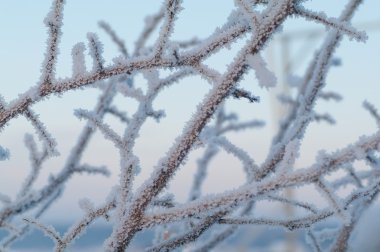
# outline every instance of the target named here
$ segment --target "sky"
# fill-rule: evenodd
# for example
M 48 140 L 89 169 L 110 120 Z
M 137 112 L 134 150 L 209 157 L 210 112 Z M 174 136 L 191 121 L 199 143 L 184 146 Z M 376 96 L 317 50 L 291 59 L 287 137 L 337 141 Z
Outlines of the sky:
M 360 104 L 367 99 L 380 109 L 379 89 L 380 71 L 380 0 L 367 0 L 362 6 L 352 22 L 361 30 L 367 30 L 368 40 L 365 44 L 344 39 L 335 56 L 342 60 L 342 66 L 332 69 L 328 77 L 326 90 L 338 91 L 345 99 L 341 102 L 319 102 L 316 109 L 320 112 L 328 112 L 335 117 L 338 123 L 334 126 L 323 124 L 312 124 L 306 134 L 297 166 L 304 167 L 311 164 L 316 153 L 321 149 L 333 150 L 354 141 L 361 135 L 375 132 L 376 125 Z M 51 1 L 15 1 L 0 1 L 0 94 L 9 102 L 38 82 L 45 48 L 47 33 L 42 21 L 50 7 Z M 86 42 L 86 32 L 96 32 L 104 44 L 104 55 L 108 64 L 119 55 L 116 47 L 97 25 L 100 20 L 107 21 L 125 42 L 128 49 L 132 50 L 146 15 L 154 13 L 159 9 L 161 1 L 83 0 L 78 1 L 68 0 L 65 6 L 63 33 L 57 67 L 57 76 L 63 78 L 71 75 L 71 48 L 78 42 Z M 144 127 L 136 144 L 136 153 L 141 156 L 142 172 L 136 180 L 136 186 L 142 183 L 152 170 L 158 159 L 164 155 L 209 88 L 208 84 L 199 77 L 191 77 L 160 94 L 154 104 L 159 109 L 165 109 L 167 117 L 159 124 L 150 119 Z M 45 183 L 48 177 L 60 170 L 84 123 L 73 116 L 73 110 L 77 108 L 92 109 L 100 92 L 95 89 L 86 89 L 67 93 L 59 97 L 51 97 L 33 106 L 57 141 L 61 156 L 50 161 L 46 165 L 37 184 L 37 188 Z M 70 180 L 62 197 L 46 215 L 46 219 L 54 219 L 58 215 L 65 220 L 70 220 L 81 213 L 77 203 L 79 199 L 87 197 L 98 203 L 102 203 L 112 187 L 118 183 L 118 154 L 112 145 L 98 133 L 84 156 L 84 161 L 93 164 L 105 164 L 112 172 L 110 179 L 91 176 L 77 176 Z M 252 105 L 244 101 L 227 101 L 228 111 L 237 111 L 243 120 L 256 119 L 264 120 L 268 126 L 262 129 L 229 134 L 228 138 L 254 156 L 257 163 L 261 163 L 266 156 L 275 128 L 275 113 L 278 109 L 273 102 L 273 92 L 259 88 L 253 73 L 249 73 L 240 84 L 261 97 L 261 103 Z M 264 54 L 272 70 L 278 73 L 280 82 L 284 81 L 282 73 L 284 47 L 281 43 L 281 34 L 292 34 L 301 32 L 301 36 L 293 37 L 288 52 L 289 58 L 294 64 L 294 74 L 301 75 L 326 32 L 322 26 L 298 18 L 286 21 L 282 33 L 277 35 L 265 49 Z M 196 37 L 204 38 L 224 22 L 234 5 L 232 0 L 188 0 L 183 3 L 184 10 L 180 13 L 172 39 L 178 40 Z M 29 169 L 28 154 L 23 144 L 24 133 L 34 131 L 24 118 L 20 117 L 11 121 L 0 133 L 0 144 L 10 149 L 11 159 L 0 163 L 0 192 L 14 196 Z M 212 162 L 204 191 L 214 193 L 240 185 L 245 177 L 238 161 L 225 153 Z M 200 149 L 191 154 L 186 165 L 178 172 L 169 189 L 181 200 L 186 200 L 197 159 L 203 154 Z M 336 17 L 346 1 L 340 0 L 317 0 L 305 2 L 306 7 L 319 11 L 325 11 L 329 16 Z M 244 39 L 206 61 L 222 73 L 245 40 Z M 137 104 L 118 96 L 116 102 L 131 115 Z M 320 30 L 320 36 L 308 40 L 303 32 L 309 30 Z M 118 132 L 123 132 L 123 125 L 111 118 L 105 118 Z M 68 216 L 63 214 L 69 210 L 75 214 Z M 144 85 L 138 77 L 136 85 Z M 87 65 L 92 64 L 88 56 Z

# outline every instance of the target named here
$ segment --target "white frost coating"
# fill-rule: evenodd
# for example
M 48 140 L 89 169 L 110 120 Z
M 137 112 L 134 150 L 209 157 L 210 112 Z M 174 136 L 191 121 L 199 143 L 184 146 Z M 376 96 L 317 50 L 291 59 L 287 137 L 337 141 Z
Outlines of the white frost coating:
M 9 159 L 10 155 L 10 154 L 9 150 L 1 146 L 0 147 L 0 161 L 2 161 L 8 159 Z
M 298 138 L 294 140 L 290 141 L 286 147 L 285 148 L 285 153 L 283 159 L 279 165 L 278 170 L 279 174 L 285 174 L 291 171 L 292 170 L 297 158 L 299 157 L 299 152 L 301 144 L 301 142 Z
M 125 123 L 129 123 L 130 121 L 130 119 L 124 111 L 120 111 L 116 106 L 111 106 L 105 111 L 108 113 L 113 115 L 118 118 L 119 118 L 119 120 Z
M 73 46 L 72 51 L 72 58 L 73 62 L 72 69 L 73 77 L 76 78 L 80 77 L 86 73 L 86 69 L 84 51 L 85 53 L 86 48 L 83 42 L 80 42 Z
M 303 13 L 310 19 L 321 23 L 332 30 L 295 92 L 297 99 L 287 99 L 294 109 L 280 127 L 279 136 L 273 143 L 262 167 L 256 167 L 251 156 L 240 147 L 229 142 L 224 134 L 264 125 L 259 121 L 240 121 L 234 116 L 221 110 L 229 97 L 246 98 L 252 102 L 257 101 L 254 95 L 238 87 L 239 81 L 243 78 L 250 66 L 255 70 L 260 86 L 268 88 L 274 85 L 275 79 L 260 56 L 264 47 L 288 16 L 301 17 L 294 10 L 304 2 L 291 0 L 235 0 L 239 8 L 232 11 L 225 23 L 206 39 L 197 41 L 169 41 L 182 1 L 165 0 L 163 9 L 150 19 L 138 40 L 135 52 L 129 57 L 125 48 L 122 58 L 115 59 L 112 65 L 105 67 L 102 55 L 102 47 L 95 34 L 89 34 L 90 52 L 94 60 L 93 72 L 86 72 L 84 58 L 84 45 L 80 43 L 73 47 L 73 77 L 54 81 L 54 71 L 61 24 L 55 15 L 51 15 L 46 19 L 50 29 L 47 60 L 43 66 L 44 85 L 32 88 L 9 105 L 0 100 L 0 115 L 1 125 L 5 125 L 10 119 L 30 111 L 30 106 L 50 95 L 90 85 L 99 87 L 104 92 L 93 112 L 78 109 L 75 114 L 88 121 L 77 143 L 70 153 L 61 171 L 51 177 L 46 186 L 34 191 L 30 190 L 46 157 L 45 143 L 41 152 L 31 138 L 24 141 L 29 151 L 32 170 L 16 199 L 12 201 L 5 199 L 0 214 L 0 228 L 16 230 L 17 217 L 28 211 L 38 210 L 57 193 L 74 173 L 94 173 L 108 175 L 108 171 L 102 166 L 82 164 L 81 159 L 95 128 L 114 142 L 120 157 L 119 162 L 120 179 L 117 189 L 105 203 L 96 208 L 87 200 L 80 203 L 87 213 L 70 228 L 62 238 L 52 229 L 39 224 L 57 243 L 56 251 L 63 251 L 98 218 L 112 219 L 114 229 L 108 244 L 108 251 L 124 251 L 130 249 L 129 245 L 135 235 L 146 228 L 183 231 L 160 236 L 162 242 L 151 250 L 156 251 L 166 247 L 172 251 L 193 241 L 196 248 L 202 248 L 208 251 L 233 234 L 239 225 L 264 225 L 268 227 L 280 226 L 291 230 L 298 229 L 315 230 L 315 225 L 321 223 L 327 218 L 346 214 L 350 217 L 360 215 L 380 187 L 378 150 L 379 146 L 379 133 L 361 139 L 356 143 L 330 155 L 321 155 L 312 167 L 301 169 L 291 169 L 299 153 L 303 136 L 310 121 L 316 120 L 332 121 L 328 115 L 316 113 L 313 109 L 317 99 L 338 100 L 335 94 L 323 92 L 327 73 L 333 62 L 333 53 L 343 35 L 362 36 L 346 24 L 360 0 L 351 0 L 342 17 L 338 19 L 328 18 L 322 14 L 311 12 Z M 191 74 L 205 78 L 214 86 L 174 144 L 156 166 L 151 178 L 143 182 L 143 186 L 135 191 L 134 181 L 140 168 L 140 159 L 145 158 L 135 149 L 147 118 L 160 119 L 164 114 L 156 109 L 155 99 L 163 89 Z M 206 179 L 207 169 L 215 163 L 209 162 L 222 148 L 236 156 L 248 171 L 247 182 L 234 190 L 203 197 L 201 190 L 203 183 L 210 182 Z M 201 139 L 206 146 L 206 152 L 200 162 L 188 203 L 180 204 L 173 199 L 168 200 L 162 197 L 175 174 L 191 156 L 194 149 L 200 150 Z M 304 217 L 297 213 L 291 218 L 277 219 L 272 216 L 265 218 L 255 218 L 255 203 L 261 200 L 269 200 L 291 205 L 308 212 Z M 310 203 L 307 197 L 304 202 L 279 195 L 288 187 L 311 186 L 319 183 L 330 204 L 327 209 L 320 209 Z M 216 72 L 206 61 L 209 57 L 247 35 L 251 38 L 223 73 Z M 127 107 L 121 109 L 111 105 L 116 91 L 137 101 L 137 110 L 130 118 L 122 113 Z M 124 122 L 125 130 L 121 137 L 103 119 L 106 113 L 115 115 Z M 164 23 L 154 46 L 145 46 L 146 41 L 154 34 L 154 29 L 164 17 Z M 141 72 L 147 81 L 147 92 L 133 86 Z M 342 170 L 344 174 L 341 179 L 326 183 L 323 179 L 332 172 Z M 341 186 L 353 186 L 353 192 L 345 198 L 339 199 L 337 192 Z M 369 170 L 364 173 L 358 167 L 346 168 L 356 160 L 365 160 Z M 119 47 L 123 45 L 108 24 L 102 24 L 104 28 Z M 202 232 L 223 231 L 207 240 L 199 246 Z M 62 1 L 53 1 L 54 11 L 61 19 Z M 161 70 L 177 71 L 163 80 L 158 77 Z M 37 128 L 46 136 L 42 123 L 36 122 Z M 321 237 L 310 232 L 316 245 Z M 38 121 L 37 115 L 29 115 L 32 121 Z M 372 108 L 367 108 L 373 116 L 378 113 Z M 259 15 L 252 10 L 264 9 Z M 339 226 L 338 232 L 348 226 Z M 226 230 L 222 225 L 230 225 Z
M 120 55 L 121 56 L 117 56 L 112 59 L 112 61 L 115 65 L 119 65 L 121 66 L 127 64 L 127 62 L 128 62 L 124 56 Z
M 261 17 L 259 13 L 253 10 L 253 4 L 249 2 L 246 0 L 234 0 L 235 4 L 241 9 L 246 19 L 250 24 L 251 28 L 253 31 L 254 32 L 259 28 L 260 24 Z
M 8 196 L 4 194 L 0 193 L 0 202 L 4 203 L 2 204 L 7 204 L 11 202 L 11 198 Z
M 164 16 L 164 8 L 161 8 L 156 15 L 149 15 L 145 17 L 144 21 L 145 25 L 143 31 L 141 32 L 139 37 L 135 43 L 135 47 L 134 56 L 136 56 L 142 53 L 141 51 L 145 50 L 146 48 L 144 47 L 147 40 L 160 21 Z
M 260 128 L 264 126 L 265 124 L 265 122 L 264 121 L 256 120 L 251 120 L 251 121 L 236 123 L 237 122 L 232 122 L 223 127 L 219 130 L 219 134 L 225 133 L 228 132 L 233 131 L 237 132 L 243 130 L 255 128 Z
M 290 87 L 294 87 L 296 88 L 300 87 L 303 81 L 303 78 L 297 75 L 293 74 L 289 74 L 287 77 L 287 83 L 288 83 Z
M 63 14 L 62 16 L 63 8 L 64 3 L 65 5 L 65 0 L 54 0 L 50 10 L 44 20 L 44 24 L 48 27 L 51 25 L 58 26 L 62 26 L 63 22 L 62 24 Z
M 96 174 L 101 174 L 107 177 L 111 176 L 110 175 L 110 171 L 104 166 L 102 166 L 96 167 L 98 166 L 93 166 L 86 164 L 82 164 L 84 165 L 76 166 L 74 170 L 79 173 Z
M 344 225 L 349 225 L 351 221 L 351 216 L 349 212 L 345 210 L 343 202 L 336 194 L 335 191 L 328 182 L 323 179 L 319 179 L 316 186 L 319 190 L 321 195 L 325 197 L 326 200 L 334 210 L 342 219 L 344 223 Z
M 339 151 L 330 155 L 326 155 L 314 164 L 311 168 L 305 169 L 297 170 L 285 176 L 281 176 L 270 179 L 263 180 L 262 182 L 243 186 L 238 189 L 220 194 L 211 197 L 207 197 L 206 199 L 191 203 L 192 207 L 186 211 L 187 215 L 193 213 L 198 207 L 205 207 L 208 209 L 214 209 L 221 206 L 219 205 L 223 202 L 239 202 L 245 199 L 246 200 L 258 194 L 262 190 L 273 190 L 276 188 L 286 187 L 294 183 L 294 184 L 301 185 L 307 182 L 313 182 L 319 178 L 320 174 L 327 173 L 339 168 L 335 166 L 331 167 L 325 165 L 334 160 L 337 162 L 351 162 L 356 159 L 353 149 L 359 147 L 365 149 L 371 148 L 378 145 L 380 140 L 380 133 L 378 133 L 368 137 L 362 138 L 353 145 Z M 339 209 L 343 209 L 340 199 L 335 201 L 339 203 L 335 207 L 340 205 Z
M 297 6 L 296 11 L 296 13 L 301 15 L 310 20 L 322 23 L 327 28 L 331 27 L 349 36 L 350 39 L 355 39 L 360 42 L 365 42 L 369 38 L 368 37 L 364 31 L 358 31 L 347 22 L 334 18 L 328 18 L 326 14 L 322 12 L 314 12 L 306 9 L 300 6 Z
M 247 58 L 247 64 L 253 69 L 254 69 L 256 76 L 259 82 L 260 87 L 264 88 L 264 87 L 268 89 L 268 88 L 275 87 L 277 82 L 277 79 L 273 72 L 270 71 L 267 67 L 267 65 L 263 58 L 258 54 L 254 54 L 256 55 L 248 55 Z
M 29 152 L 29 157 L 32 169 L 29 174 L 25 179 L 21 187 L 21 189 L 18 193 L 17 198 L 18 199 L 25 196 L 26 194 L 30 193 L 32 186 L 35 182 L 38 177 L 39 176 L 43 161 L 47 159 L 48 155 L 48 152 L 45 146 L 42 152 L 38 151 L 37 145 L 35 141 L 34 140 L 33 135 L 29 134 L 25 134 L 24 141 L 26 147 L 28 148 Z
M 218 137 L 212 140 L 212 142 L 214 142 L 218 145 L 222 147 L 227 153 L 231 153 L 232 154 L 242 162 L 245 171 L 247 175 L 247 181 L 248 183 L 253 180 L 254 174 L 259 168 L 255 163 L 254 161 L 247 152 L 233 144 L 224 137 Z
M 118 46 L 119 50 L 122 54 L 121 56 L 125 58 L 125 59 L 129 58 L 129 55 L 127 49 L 125 45 L 125 42 L 121 39 L 119 37 L 109 24 L 103 21 L 99 21 L 98 24 L 110 37 L 114 43 Z
M 309 229 L 307 232 L 305 240 L 308 245 L 312 248 L 314 252 L 321 252 L 321 248 L 320 244 L 317 239 L 312 229 Z
M 317 231 L 314 231 L 315 236 L 322 242 L 333 239 L 335 238 L 339 230 L 338 228 L 325 228 L 325 229 Z
M 363 103 L 363 107 L 368 110 L 371 115 L 376 121 L 378 128 L 380 128 L 380 115 L 378 111 L 377 110 L 374 105 L 367 101 L 364 101 Z
M 89 41 L 89 53 L 93 60 L 93 66 L 92 70 L 93 74 L 95 72 L 101 71 L 103 70 L 105 61 L 102 55 L 103 53 L 103 45 L 99 40 L 98 36 L 94 33 L 87 33 L 87 37 Z
M 160 82 L 159 77 L 159 71 L 157 70 L 147 70 L 143 71 L 143 77 L 147 80 L 148 84 L 149 85 L 153 87 L 151 88 L 155 88 L 159 83 Z
M 180 4 L 181 6 L 182 0 L 166 0 L 164 4 L 164 22 L 160 31 L 158 40 L 156 42 L 155 47 L 156 57 L 160 57 L 163 55 L 164 51 L 165 50 L 170 36 L 173 31 L 174 25 L 176 18 L 176 16 L 181 9 Z
M 334 124 L 336 123 L 335 119 L 329 114 L 327 113 L 321 114 L 313 113 L 313 119 L 318 122 L 320 121 L 324 121 L 328 123 L 333 125 Z
M 281 94 L 280 93 L 277 97 L 277 98 L 280 102 L 285 104 L 296 105 L 296 101 L 294 99 L 291 95 Z
M 52 238 L 53 241 L 56 242 L 56 246 L 57 246 L 62 242 L 60 236 L 59 232 L 55 230 L 55 229 L 53 226 L 49 225 L 48 226 L 43 224 L 38 220 L 36 219 L 32 219 L 28 218 L 23 220 L 31 224 L 35 227 L 42 231 L 46 236 Z
M 344 98 L 341 95 L 335 92 L 330 92 L 332 91 L 326 92 L 326 91 L 324 92 L 320 92 L 319 95 L 320 98 L 328 101 L 329 100 L 333 100 L 337 102 L 341 101 Z
M 59 45 L 61 34 L 62 36 L 61 28 L 63 24 L 62 19 L 63 21 L 63 9 L 65 2 L 64 0 L 55 0 L 52 4 L 50 12 L 47 15 L 44 20 L 45 25 L 48 27 L 48 33 L 49 35 L 47 39 L 47 48 L 41 70 L 42 74 L 40 80 L 40 85 L 45 84 L 51 84 L 54 80 L 55 71 L 55 67 L 57 59 L 57 56 L 59 52 L 58 43 Z
M 116 146 L 117 147 L 122 148 L 124 145 L 124 143 L 119 135 L 113 130 L 111 128 L 108 124 L 104 123 L 99 116 L 95 113 L 86 110 L 80 109 L 78 109 L 74 111 L 74 115 L 81 119 L 83 118 L 88 120 L 93 124 L 89 124 L 95 129 L 97 128 L 104 134 L 105 138 L 111 140 Z
M 60 155 L 59 154 L 58 150 L 56 149 L 57 145 L 56 141 L 47 130 L 44 125 L 39 119 L 39 115 L 35 114 L 32 110 L 28 109 L 25 113 L 26 118 L 30 121 L 34 128 L 40 140 L 44 143 L 44 147 L 45 147 L 49 155 L 56 156 Z
M 78 203 L 81 209 L 84 210 L 86 214 L 88 214 L 94 211 L 95 207 L 93 202 L 90 199 L 86 198 L 82 198 L 84 199 L 80 199 Z
M 5 101 L 3 96 L 0 94 L 0 112 L 4 111 L 4 109 L 5 109 L 7 105 Z
M 129 97 L 134 98 L 138 101 L 143 101 L 145 97 L 143 91 L 139 88 L 132 87 L 127 84 L 128 83 L 120 82 L 116 87 L 117 91 L 126 97 Z

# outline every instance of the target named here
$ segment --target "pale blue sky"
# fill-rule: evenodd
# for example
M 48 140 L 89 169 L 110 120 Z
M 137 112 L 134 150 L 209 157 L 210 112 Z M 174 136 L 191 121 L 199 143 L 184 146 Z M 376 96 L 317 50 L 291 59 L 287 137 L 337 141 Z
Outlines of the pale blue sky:
M 328 78 L 328 90 L 340 91 L 346 100 L 337 104 L 333 102 L 321 102 L 318 106 L 319 112 L 329 112 L 338 120 L 338 124 L 333 127 L 322 124 L 313 124 L 305 139 L 303 154 L 298 166 L 304 166 L 312 162 L 314 153 L 321 148 L 332 149 L 346 144 L 363 134 L 376 131 L 375 124 L 361 107 L 364 98 L 373 103 L 380 109 L 380 61 L 380 0 L 367 0 L 354 18 L 354 24 L 365 24 L 369 22 L 378 22 L 377 30 L 372 29 L 368 31 L 369 39 L 366 44 L 345 39 L 335 55 L 342 59 L 343 65 L 332 70 Z M 0 93 L 8 102 L 37 82 L 45 48 L 46 30 L 42 22 L 50 6 L 50 0 L 34 1 L 12 0 L 14 1 L 0 1 Z M 95 0 L 66 0 L 63 33 L 57 70 L 58 76 L 65 77 L 71 75 L 71 47 L 78 42 L 85 42 L 87 32 L 97 32 L 104 45 L 105 55 L 107 62 L 118 55 L 117 49 L 97 26 L 97 21 L 106 20 L 126 42 L 128 49 L 132 50 L 138 33 L 142 28 L 145 15 L 153 13 L 159 8 L 161 1 Z M 141 183 L 157 161 L 166 151 L 187 120 L 209 86 L 198 77 L 193 77 L 161 94 L 155 103 L 158 109 L 166 109 L 167 117 L 159 125 L 150 120 L 142 130 L 142 137 L 137 143 L 136 152 L 144 157 L 142 161 L 143 171 L 136 183 Z M 87 108 L 91 109 L 99 92 L 93 89 L 87 89 L 76 92 L 70 92 L 60 98 L 52 97 L 38 104 L 34 107 L 58 141 L 62 156 L 49 162 L 39 182 L 43 183 L 50 174 L 59 170 L 83 123 L 78 121 L 73 115 L 73 108 Z M 77 200 L 87 196 L 101 203 L 112 186 L 117 183 L 118 165 L 118 156 L 112 145 L 97 135 L 95 142 L 84 157 L 87 162 L 93 164 L 107 164 L 114 174 L 108 179 L 89 177 L 76 177 L 68 185 L 68 189 L 58 204 L 47 214 L 69 209 L 78 210 Z M 244 119 L 258 118 L 267 121 L 268 126 L 264 129 L 228 135 L 232 140 L 242 146 L 260 162 L 265 157 L 273 132 L 270 99 L 266 90 L 260 90 L 251 72 L 241 84 L 262 97 L 262 103 L 253 105 L 242 101 L 229 101 L 231 108 L 238 110 Z M 205 37 L 224 21 L 233 7 L 233 0 L 184 0 L 184 9 L 180 15 L 173 35 L 173 39 L 185 39 L 197 36 L 201 38 Z M 11 160 L 0 163 L 2 174 L 0 181 L 0 191 L 14 195 L 23 177 L 29 169 L 27 154 L 22 141 L 24 132 L 34 130 L 21 118 L 12 121 L 0 134 L 0 143 L 11 150 L 12 155 Z M 226 185 L 232 188 L 242 182 L 243 175 L 237 161 L 226 155 L 223 155 L 215 161 L 205 188 L 208 192 L 219 192 Z M 200 155 L 201 151 L 196 151 L 190 158 L 188 163 L 180 172 L 172 187 L 180 199 L 185 199 L 190 185 L 196 157 Z M 312 7 L 319 11 L 326 11 L 328 15 L 337 16 L 346 1 L 340 0 L 314 0 L 306 3 L 307 7 Z M 306 51 L 299 53 L 304 40 L 300 39 L 292 45 L 290 55 L 301 55 L 301 64 L 295 71 L 300 74 L 312 55 L 313 49 L 320 44 L 321 39 L 316 39 Z M 218 70 L 223 71 L 240 46 L 241 42 L 206 61 Z M 312 28 L 324 30 L 322 26 L 305 22 L 303 19 L 291 19 L 284 25 L 284 33 Z M 279 72 L 281 47 L 276 40 L 267 49 L 264 56 L 273 55 L 270 61 L 275 62 L 273 69 Z M 117 102 L 131 114 L 135 104 L 119 97 Z M 106 119 L 121 133 L 122 127 L 117 120 Z

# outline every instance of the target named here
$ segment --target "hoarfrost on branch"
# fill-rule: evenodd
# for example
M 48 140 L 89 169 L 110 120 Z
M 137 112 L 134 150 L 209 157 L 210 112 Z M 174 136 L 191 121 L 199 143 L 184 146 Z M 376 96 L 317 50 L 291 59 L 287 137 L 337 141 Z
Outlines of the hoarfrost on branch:
M 133 48 L 129 48 L 108 23 L 100 20 L 99 25 L 117 46 L 121 55 L 109 64 L 103 56 L 103 44 L 96 33 L 87 33 L 87 43 L 79 42 L 72 47 L 72 76 L 58 80 L 55 75 L 64 18 L 64 0 L 54 0 L 44 22 L 48 30 L 47 45 L 39 82 L 14 100 L 7 102 L 0 96 L 0 128 L 2 132 L 15 117 L 24 116 L 35 130 L 35 135 L 25 134 L 25 145 L 29 152 L 31 171 L 22 184 L 15 198 L 0 193 L 0 227 L 9 233 L 1 241 L 1 250 L 5 251 L 32 227 L 41 230 L 55 242 L 55 251 L 64 251 L 99 218 L 105 218 L 113 227 L 112 233 L 104 243 L 105 251 L 125 251 L 130 247 L 136 234 L 145 230 L 154 230 L 156 235 L 147 251 L 164 251 L 187 248 L 193 251 L 207 251 L 217 246 L 239 230 L 240 226 L 255 225 L 305 231 L 309 245 L 319 252 L 326 238 L 331 240 L 329 249 L 341 252 L 349 248 L 351 234 L 362 213 L 373 203 L 380 189 L 380 161 L 378 154 L 380 143 L 380 131 L 362 137 L 352 144 L 332 153 L 321 152 L 312 166 L 299 169 L 294 168 L 302 147 L 302 141 L 309 125 L 315 121 L 336 122 L 330 114 L 318 114 L 314 107 L 320 99 L 340 101 L 341 95 L 325 91 L 326 77 L 335 61 L 334 54 L 344 35 L 363 43 L 368 37 L 351 25 L 351 20 L 362 0 L 348 0 L 339 17 L 329 17 L 324 13 L 306 9 L 301 0 L 237 0 L 229 18 L 208 37 L 177 41 L 170 39 L 184 4 L 179 0 L 165 0 L 157 13 L 146 18 L 145 25 Z M 265 87 L 269 93 L 279 80 L 268 67 L 261 53 L 290 17 L 301 18 L 325 26 L 327 35 L 303 76 L 291 87 L 297 91 L 291 96 L 278 97 L 290 107 L 274 137 L 265 161 L 260 165 L 251 154 L 231 141 L 227 133 L 264 127 L 264 122 L 258 120 L 242 121 L 234 114 L 227 113 L 226 108 L 228 99 L 239 99 L 243 102 L 251 102 L 253 108 L 260 98 L 239 86 L 240 82 L 250 71 L 254 71 L 259 87 Z M 156 109 L 155 101 L 159 93 L 188 77 L 200 75 L 212 86 L 187 122 L 182 132 L 154 168 L 149 178 L 135 190 L 133 184 L 141 169 L 140 159 L 135 150 L 135 144 L 146 121 L 151 118 L 159 122 L 166 112 Z M 120 160 L 119 175 L 119 182 L 102 205 L 96 205 L 88 199 L 81 200 L 82 217 L 63 234 L 58 233 L 55 228 L 38 220 L 65 190 L 64 186 L 70 178 L 79 173 L 109 175 L 111 171 L 106 167 L 90 165 L 82 162 L 83 154 L 96 130 L 117 149 Z M 41 187 L 34 186 L 47 160 L 59 155 L 59 147 L 33 107 L 54 95 L 59 95 L 80 88 L 85 89 L 91 86 L 101 89 L 101 94 L 93 110 L 77 109 L 74 114 L 86 124 L 60 171 Z M 212 195 L 203 194 L 202 189 L 212 159 L 223 151 L 240 161 L 246 176 L 245 182 L 235 189 Z M 187 203 L 180 203 L 167 192 L 168 185 L 185 163 L 190 153 L 201 148 L 205 151 L 199 160 Z M 303 214 L 283 218 L 255 216 L 255 205 L 264 199 L 303 210 Z M 212 68 L 205 60 L 245 36 L 247 40 L 222 74 Z M 326 202 L 326 207 L 321 207 L 305 200 L 300 201 L 283 194 L 283 190 L 304 185 L 313 185 Z M 114 99 L 118 95 L 138 102 L 136 111 L 123 112 L 126 108 L 115 106 Z M 114 116 L 124 124 L 124 131 L 120 133 L 104 120 L 106 115 Z M 379 112 L 370 102 L 364 101 L 364 107 L 374 119 L 374 124 L 380 125 Z M 335 229 L 315 230 L 317 225 L 329 219 L 338 219 Z M 0 160 L 4 165 L 9 158 L 18 157 L 2 145 L 0 149 Z M 338 189 L 349 184 L 355 189 L 347 196 L 343 197 L 337 193 Z M 363 160 L 369 168 L 363 172 L 355 168 L 354 161 Z M 333 181 L 325 179 L 334 171 L 343 171 L 345 175 Z M 147 88 L 142 90 L 136 84 L 138 72 L 142 74 Z M 85 51 L 90 53 L 92 63 L 91 71 L 86 69 Z M 158 28 L 158 37 L 151 47 L 147 42 Z M 171 73 L 163 78 L 160 71 L 168 69 Z M 171 229 L 180 229 L 179 233 L 170 233 Z

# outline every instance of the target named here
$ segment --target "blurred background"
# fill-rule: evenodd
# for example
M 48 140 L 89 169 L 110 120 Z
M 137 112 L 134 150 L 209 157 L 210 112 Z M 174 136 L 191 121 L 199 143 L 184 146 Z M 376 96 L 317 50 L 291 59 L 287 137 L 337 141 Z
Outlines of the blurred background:
M 365 44 L 345 38 L 334 56 L 341 61 L 341 65 L 331 69 L 325 90 L 337 92 L 343 96 L 342 102 L 319 101 L 315 110 L 322 113 L 329 112 L 335 119 L 337 124 L 314 123 L 310 126 L 305 137 L 297 167 L 306 167 L 312 163 L 317 152 L 322 149 L 330 151 L 343 147 L 365 134 L 376 132 L 376 124 L 362 107 L 362 101 L 367 100 L 380 109 L 380 2 L 376 0 L 367 0 L 359 9 L 352 22 L 357 29 L 366 31 L 369 38 Z M 265 121 L 266 127 L 226 135 L 230 140 L 250 153 L 259 165 L 265 158 L 279 121 L 287 109 L 276 100 L 280 92 L 291 94 L 294 90 L 287 88 L 288 76 L 302 76 L 315 51 L 321 44 L 327 32 L 323 26 L 300 18 L 293 18 L 286 21 L 281 32 L 275 35 L 263 52 L 271 70 L 275 72 L 278 78 L 277 88 L 268 90 L 260 88 L 252 70 L 244 79 L 240 85 L 261 98 L 260 103 L 249 103 L 244 100 L 229 99 L 226 103 L 227 111 L 237 113 L 242 120 L 258 119 Z M 52 1 L 15 1 L 0 1 L 0 93 L 8 103 L 37 83 L 46 46 L 47 31 L 43 21 Z M 120 54 L 108 36 L 96 24 L 101 20 L 106 21 L 125 42 L 128 50 L 133 51 L 136 39 L 143 28 L 145 16 L 158 12 L 162 1 L 125 1 L 119 0 L 105 1 L 83 0 L 79 1 L 67 0 L 64 10 L 64 23 L 56 74 L 60 78 L 71 76 L 71 48 L 78 42 L 86 42 L 86 32 L 96 32 L 104 46 L 104 56 L 108 65 Z M 136 188 L 149 176 L 158 160 L 164 155 L 210 87 L 201 77 L 190 77 L 160 94 L 154 104 L 154 109 L 164 109 L 167 115 L 159 124 L 150 118 L 142 129 L 135 152 L 140 155 L 142 170 L 136 180 Z M 111 143 L 97 133 L 86 152 L 83 161 L 90 164 L 107 166 L 112 172 L 111 177 L 89 176 L 74 176 L 67 184 L 63 195 L 42 218 L 44 223 L 52 224 L 63 230 L 82 215 L 77 201 L 86 197 L 99 204 L 103 202 L 113 186 L 118 184 L 119 164 L 118 153 Z M 35 188 L 45 185 L 49 175 L 59 171 L 85 123 L 72 115 L 75 108 L 93 109 L 100 92 L 96 87 L 67 92 L 59 97 L 53 96 L 33 106 L 34 111 L 40 114 L 40 118 L 57 141 L 61 155 L 47 162 Z M 225 22 L 234 5 L 233 0 L 193 0 L 183 2 L 184 10 L 179 14 L 172 40 L 186 40 L 196 37 L 201 39 L 206 37 Z M 10 122 L 0 133 L 0 145 L 11 150 L 10 160 L 0 162 L 0 191 L 11 197 L 15 196 L 30 168 L 27 149 L 23 145 L 24 133 L 35 131 L 22 116 Z M 202 190 L 206 193 L 216 193 L 239 186 L 244 182 L 244 173 L 238 160 L 226 153 L 221 153 L 211 164 L 205 184 Z M 203 148 L 191 153 L 185 166 L 177 173 L 168 190 L 176 196 L 176 200 L 183 202 L 187 200 L 197 160 L 202 154 Z M 247 228 L 244 247 L 257 246 L 267 248 L 266 244 L 256 244 L 262 235 L 276 247 L 265 251 L 280 251 L 285 234 L 281 230 L 271 231 L 270 236 L 262 231 Z M 206 62 L 222 74 L 248 37 L 244 37 L 230 47 L 209 58 Z M 347 1 L 305 1 L 306 8 L 324 12 L 331 17 L 337 17 Z M 258 206 L 257 215 L 276 215 L 285 213 L 283 208 L 268 202 Z M 138 104 L 119 95 L 114 103 L 131 115 Z M 294 197 L 305 197 L 323 205 L 319 195 L 310 188 L 293 191 Z M 89 231 L 89 235 L 106 235 L 110 229 L 101 223 Z M 116 119 L 106 117 L 106 121 L 119 133 L 123 133 L 123 125 Z M 138 75 L 135 83 L 144 89 L 145 81 Z M 93 238 L 84 238 L 76 244 L 87 244 L 93 242 Z M 43 234 L 39 233 L 26 238 L 32 241 L 33 236 L 41 238 Z M 89 56 L 86 61 L 89 70 L 92 63 Z M 157 37 L 156 33 L 148 43 L 153 43 Z M 380 218 L 374 217 L 375 222 L 380 226 Z M 301 251 L 307 248 L 300 245 Z

